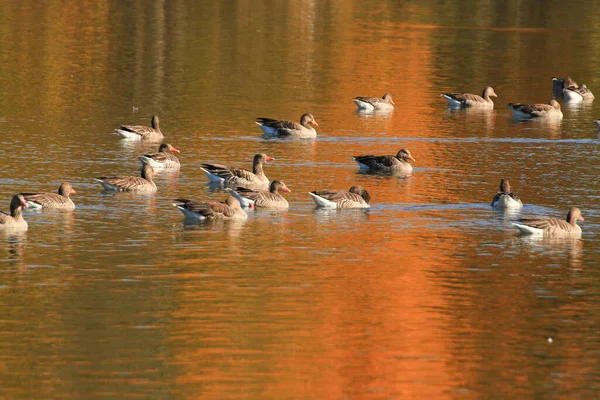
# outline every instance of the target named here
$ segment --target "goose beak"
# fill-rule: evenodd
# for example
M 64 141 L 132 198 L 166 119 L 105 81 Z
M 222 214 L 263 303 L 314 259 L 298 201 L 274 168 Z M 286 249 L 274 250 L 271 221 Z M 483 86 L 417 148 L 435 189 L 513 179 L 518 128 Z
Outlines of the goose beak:
M 390 103 L 395 106 L 395 102 L 392 100 L 390 100 Z
M 275 159 L 275 158 L 270 156 L 266 156 L 265 160 L 268 162 L 270 161 L 274 161 Z
M 181 152 L 177 149 L 173 147 L 172 147 L 170 151 L 173 152 L 179 153 Z
M 313 119 L 311 123 L 311 124 L 315 126 L 319 126 L 316 120 Z

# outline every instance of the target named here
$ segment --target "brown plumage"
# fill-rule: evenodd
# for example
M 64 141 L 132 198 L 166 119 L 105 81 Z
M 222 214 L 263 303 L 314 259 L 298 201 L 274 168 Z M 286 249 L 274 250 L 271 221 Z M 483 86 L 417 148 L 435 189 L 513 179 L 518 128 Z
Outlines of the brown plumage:
M 53 209 L 73 210 L 75 206 L 73 202 L 70 198 L 70 195 L 76 193 L 71 184 L 67 182 L 63 182 L 60 186 L 57 193 L 47 193 L 43 192 L 39 193 L 21 193 L 21 194 L 30 208 Z
M 152 176 L 156 174 L 150 165 L 143 165 L 140 177 L 132 176 L 106 176 L 95 178 L 106 190 L 121 191 L 125 192 L 132 191 L 138 192 L 153 193 L 157 191 L 157 187 L 153 181 Z
M 244 207 L 251 207 L 276 208 L 281 209 L 289 207 L 289 202 L 278 192 L 280 191 L 288 193 L 292 191 L 287 187 L 283 181 L 275 180 L 270 185 L 269 190 L 263 190 L 257 191 L 239 187 L 235 190 L 231 189 L 230 192 L 240 203 Z
M 27 207 L 25 200 L 21 194 L 17 194 L 11 198 L 10 207 L 10 214 L 0 212 L 0 229 L 11 230 L 27 230 L 28 226 L 22 215 L 22 207 Z
M 395 156 L 391 155 L 380 156 L 368 155 L 352 157 L 355 161 L 359 165 L 360 169 L 368 172 L 391 173 L 408 173 L 412 171 L 412 166 L 408 161 L 415 161 L 410 152 L 406 149 L 401 149 Z
M 172 204 L 181 211 L 187 218 L 203 220 L 219 219 L 222 220 L 247 220 L 247 215 L 240 205 L 239 201 L 230 195 L 227 199 L 222 202 L 199 202 L 194 200 L 184 199 L 174 199 L 176 203 Z
M 151 126 L 141 126 L 123 125 L 118 129 L 115 130 L 115 132 L 124 138 L 151 141 L 158 141 L 163 140 L 164 136 L 160 129 L 159 123 L 159 119 L 158 115 L 154 115 L 151 120 Z
M 494 197 L 490 205 L 493 207 L 499 207 L 512 208 L 516 209 L 518 208 L 522 208 L 523 205 L 521 200 L 515 194 L 511 192 L 511 188 L 508 179 L 501 179 L 499 191 Z
M 445 93 L 440 95 L 446 99 L 450 107 L 460 107 L 464 108 L 471 107 L 478 107 L 493 108 L 494 104 L 490 97 L 497 97 L 492 87 L 488 86 L 483 89 L 481 96 L 475 94 L 467 93 Z
M 179 153 L 180 151 L 168 143 L 162 143 L 156 153 L 151 153 L 140 156 L 138 158 L 142 163 L 150 165 L 155 169 L 159 169 L 163 168 L 168 169 L 173 169 L 180 168 L 180 163 L 177 157 L 173 154 L 174 152 Z
M 372 97 L 362 97 L 360 96 L 353 99 L 354 103 L 357 105 L 359 110 L 366 110 L 370 111 L 373 110 L 389 111 L 394 109 L 395 104 L 390 93 L 385 93 L 382 98 Z
M 511 103 L 507 104 L 507 106 L 513 113 L 515 117 L 524 117 L 528 118 L 533 117 L 549 117 L 562 118 L 563 116 L 560 104 L 556 100 L 552 99 L 548 104 L 533 104 Z
M 253 170 L 249 171 L 243 168 L 231 167 L 219 164 L 201 164 L 201 168 L 205 173 L 211 182 L 224 184 L 231 187 L 241 187 L 253 189 L 267 189 L 269 182 L 263 170 L 263 164 L 276 159 L 265 154 L 255 154 L 253 162 Z
M 319 126 L 312 114 L 306 113 L 301 116 L 300 123 L 292 121 L 267 118 L 260 117 L 256 119 L 256 122 L 263 131 L 265 137 L 286 137 L 309 138 L 313 138 L 317 135 L 316 130 L 309 125 Z
M 584 219 L 579 208 L 575 207 L 571 207 L 567 215 L 565 220 L 560 220 L 552 218 L 544 219 L 536 219 L 524 218 L 519 220 L 520 223 L 514 225 L 523 233 L 528 234 L 542 235 L 546 237 L 558 237 L 562 236 L 571 237 L 580 237 L 582 232 L 580 227 L 577 225 L 577 221 L 583 221 Z
M 362 186 L 356 185 L 351 187 L 348 191 L 342 190 L 321 190 L 310 192 L 309 193 L 313 199 L 317 206 L 329 208 L 369 208 L 371 199 L 369 193 Z

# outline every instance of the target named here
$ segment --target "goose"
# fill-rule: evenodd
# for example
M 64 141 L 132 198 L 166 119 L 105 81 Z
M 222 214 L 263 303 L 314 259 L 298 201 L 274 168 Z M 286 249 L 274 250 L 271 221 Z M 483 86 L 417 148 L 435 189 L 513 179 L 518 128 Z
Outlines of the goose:
M 151 166 L 156 170 L 161 169 L 176 169 L 180 168 L 180 163 L 177 157 L 172 153 L 174 152 L 179 153 L 180 151 L 171 145 L 172 144 L 164 143 L 160 145 L 158 152 L 154 153 L 147 154 L 137 157 L 142 163 L 142 165 L 147 164 Z
M 552 91 L 554 96 L 557 97 L 563 97 L 563 89 L 573 86 L 578 88 L 578 84 L 569 76 L 568 76 L 564 78 L 559 78 L 553 77 L 552 79 L 553 83 L 553 87 Z
M 370 111 L 378 110 L 383 111 L 389 111 L 394 109 L 395 104 L 390 93 L 385 93 L 382 98 L 372 97 L 356 97 L 352 100 L 358 107 L 359 110 Z
M 558 118 L 562 119 L 563 115 L 560 104 L 556 100 L 552 99 L 548 104 L 532 104 L 512 103 L 506 104 L 516 118 L 533 118 L 537 117 L 554 118 Z
M 466 93 L 462 94 L 456 93 L 445 93 L 440 95 L 445 98 L 448 103 L 449 107 L 458 108 L 476 107 L 493 109 L 494 104 L 490 97 L 497 97 L 497 96 L 492 87 L 488 86 L 484 88 L 481 96 L 474 94 Z
M 515 194 L 511 192 L 509 181 L 506 179 L 502 179 L 500 183 L 500 188 L 498 193 L 494 197 L 491 203 L 491 206 L 494 207 L 512 209 L 521 209 L 523 206 L 522 201 Z
M 415 161 L 410 152 L 406 149 L 400 149 L 396 155 L 377 156 L 369 155 L 352 157 L 359 166 L 361 170 L 369 172 L 398 173 L 410 173 L 413 168 L 409 161 Z
M 219 164 L 201 164 L 201 168 L 212 183 L 218 183 L 233 187 L 241 187 L 253 189 L 267 189 L 269 181 L 265 175 L 263 169 L 263 164 L 276 159 L 265 154 L 255 154 L 253 162 L 253 170 L 252 172 L 242 168 L 230 167 Z
M 580 87 L 575 86 L 571 86 L 563 88 L 563 93 L 565 101 L 574 102 L 590 101 L 594 99 L 594 96 L 590 89 L 583 83 Z
M 240 203 L 242 207 L 258 207 L 278 209 L 285 209 L 289 208 L 289 202 L 278 192 L 280 191 L 290 193 L 291 191 L 285 184 L 283 181 L 275 180 L 270 185 L 269 190 L 256 191 L 240 187 L 235 190 L 229 189 L 230 194 L 236 198 Z
M 69 182 L 63 182 L 60 186 L 57 193 L 47 193 L 43 192 L 37 193 L 21 193 L 29 208 L 36 209 L 54 209 L 71 210 L 75 209 L 75 205 L 69 195 L 77 193 Z
M 134 140 L 162 141 L 164 137 L 162 132 L 160 130 L 159 123 L 159 119 L 158 115 L 154 115 L 151 120 L 151 127 L 145 126 L 139 126 L 123 125 L 118 129 L 114 130 L 118 135 L 125 139 Z
M 579 208 L 575 207 L 571 207 L 566 216 L 566 220 L 558 220 L 553 218 L 545 219 L 520 219 L 519 223 L 513 223 L 519 230 L 522 234 L 550 237 L 568 237 L 577 238 L 581 237 L 582 229 L 577 225 L 577 221 L 583 221 L 584 219 Z
M 157 188 L 151 176 L 156 175 L 156 174 L 151 166 L 146 164 L 142 168 L 141 173 L 141 177 L 131 176 L 118 176 L 100 177 L 94 178 L 107 190 L 127 192 L 131 191 L 147 193 L 153 193 L 157 191 Z
M 335 191 L 325 190 L 309 192 L 313 200 L 318 207 L 331 208 L 370 208 L 370 194 L 361 186 L 356 185 L 351 187 L 348 191 L 342 190 Z
M 256 124 L 263 130 L 265 138 L 282 137 L 307 138 L 315 138 L 317 134 L 316 130 L 311 125 L 318 126 L 318 124 L 311 113 L 304 113 L 300 119 L 300 123 L 284 120 L 279 120 L 260 117 L 256 119 Z
M 186 199 L 175 199 L 173 206 L 182 212 L 186 218 L 201 220 L 234 220 L 243 221 L 247 219 L 247 214 L 241 207 L 239 201 L 232 196 L 228 196 L 226 200 L 222 202 L 202 202 Z
M 24 231 L 28 229 L 28 225 L 22 215 L 22 207 L 28 207 L 27 203 L 21 194 L 17 194 L 12 197 L 10 204 L 10 214 L 0 212 L 0 229 L 5 230 L 20 230 Z

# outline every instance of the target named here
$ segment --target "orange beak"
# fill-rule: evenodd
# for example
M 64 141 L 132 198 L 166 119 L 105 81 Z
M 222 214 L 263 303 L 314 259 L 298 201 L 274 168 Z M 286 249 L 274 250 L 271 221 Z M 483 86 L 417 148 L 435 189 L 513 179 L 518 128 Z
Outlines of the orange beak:
M 284 192 L 291 193 L 291 190 L 286 186 L 284 186 L 281 190 Z
M 312 119 L 314 120 L 310 123 L 315 126 L 319 126 L 316 120 Z
M 392 100 L 390 100 L 390 104 L 394 105 L 395 107 L 395 102 Z
M 266 159 L 265 159 L 267 162 L 275 160 L 275 158 L 270 156 L 266 156 Z
M 72 190 L 71 194 L 72 193 L 76 194 L 77 193 L 74 189 L 70 189 Z
M 170 151 L 172 152 L 176 152 L 179 153 L 181 152 L 177 149 L 173 147 L 172 147 Z

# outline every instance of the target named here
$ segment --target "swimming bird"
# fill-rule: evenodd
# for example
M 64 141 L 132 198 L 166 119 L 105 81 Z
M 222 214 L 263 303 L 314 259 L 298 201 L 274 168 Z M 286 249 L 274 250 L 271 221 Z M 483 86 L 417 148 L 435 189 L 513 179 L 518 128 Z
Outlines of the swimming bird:
M 390 111 L 394 109 L 395 104 L 390 93 L 385 93 L 382 98 L 372 97 L 356 97 L 352 100 L 358 107 L 359 110 L 370 111 L 378 110 L 381 111 Z
M 581 228 L 577 225 L 577 221 L 583 221 L 584 219 L 579 208 L 575 207 L 571 207 L 566 216 L 566 220 L 558 220 L 553 218 L 543 219 L 520 219 L 519 223 L 513 223 L 523 234 L 550 237 L 571 237 L 576 238 L 580 237 L 582 232 Z
M 445 98 L 449 106 L 454 108 L 455 107 L 465 108 L 469 107 L 488 108 L 493 109 L 494 104 L 490 97 L 497 97 L 497 96 L 492 87 L 488 86 L 483 89 L 481 96 L 474 94 L 466 93 L 462 94 L 456 93 L 445 93 L 440 95 Z
M 247 214 L 241 207 L 239 201 L 232 196 L 228 196 L 226 200 L 222 202 L 199 202 L 194 200 L 184 199 L 175 199 L 173 206 L 182 212 L 186 218 L 201 220 L 232 220 L 243 221 L 247 219 Z
M 256 119 L 256 123 L 264 132 L 264 137 L 269 138 L 278 137 L 283 138 L 287 137 L 300 138 L 315 138 L 317 134 L 316 130 L 310 125 L 318 126 L 318 124 L 311 113 L 304 113 L 300 119 L 300 123 L 284 120 L 279 120 L 260 117 Z
M 242 207 L 258 207 L 280 209 L 285 209 L 289 208 L 289 202 L 278 192 L 280 191 L 288 193 L 292 191 L 287 187 L 283 181 L 275 180 L 270 185 L 269 190 L 264 190 L 256 191 L 240 187 L 235 190 L 229 189 L 230 194 L 236 198 L 240 203 Z
M 574 102 L 590 101 L 594 99 L 594 96 L 590 89 L 583 83 L 580 87 L 574 86 L 570 86 L 563 89 L 563 93 L 565 101 Z
M 557 118 L 562 119 L 563 115 L 560 104 L 556 100 L 552 99 L 548 104 L 532 104 L 512 103 L 506 104 L 516 118 L 534 118 L 538 117 L 551 118 Z
M 266 189 L 269 184 L 269 180 L 264 173 L 263 168 L 263 164 L 276 159 L 265 154 L 255 154 L 253 162 L 253 168 L 252 172 L 242 168 L 230 167 L 219 164 L 201 164 L 201 168 L 209 179 L 210 182 L 223 184 L 232 187 L 241 187 L 253 189 Z
M 151 126 L 141 126 L 123 125 L 118 129 L 114 130 L 118 135 L 125 139 L 134 140 L 157 141 L 162 141 L 164 137 L 162 132 L 160 130 L 159 123 L 159 119 L 158 115 L 154 115 L 151 120 Z
M 22 207 L 28 207 L 26 202 L 21 194 L 17 194 L 12 197 L 10 204 L 10 214 L 0 212 L 0 229 L 5 230 L 17 230 L 24 231 L 28 229 L 28 224 L 22 215 Z
M 153 193 L 157 191 L 157 188 L 151 176 L 156 175 L 156 174 L 151 166 L 146 164 L 142 168 L 140 177 L 132 176 L 105 176 L 94 178 L 107 190 L 127 192 Z
M 407 173 L 411 172 L 413 168 L 409 161 L 415 161 L 410 152 L 406 149 L 400 149 L 395 156 L 391 155 L 380 156 L 368 155 L 352 157 L 355 161 L 359 165 L 360 169 L 369 172 L 398 173 Z
M 176 169 L 180 168 L 180 163 L 177 157 L 171 153 L 175 152 L 177 153 L 181 152 L 170 144 L 166 143 L 162 143 L 159 148 L 158 152 L 154 153 L 147 154 L 137 157 L 142 163 L 142 165 L 147 164 L 151 166 L 156 170 L 165 169 Z
M 369 193 L 362 186 L 356 185 L 351 187 L 348 191 L 342 190 L 333 191 L 331 190 L 320 190 L 309 192 L 313 200 L 318 207 L 329 208 L 369 208 L 371 199 Z
M 75 205 L 69 195 L 77 193 L 69 182 L 63 182 L 60 186 L 57 193 L 47 193 L 43 192 L 35 193 L 21 193 L 29 208 L 36 209 L 54 209 L 71 210 L 75 209 Z
M 491 206 L 494 207 L 512 209 L 521 209 L 523 206 L 522 201 L 515 194 L 511 192 L 511 188 L 508 179 L 502 179 L 500 183 L 500 188 L 498 193 L 494 197 L 491 203 Z

